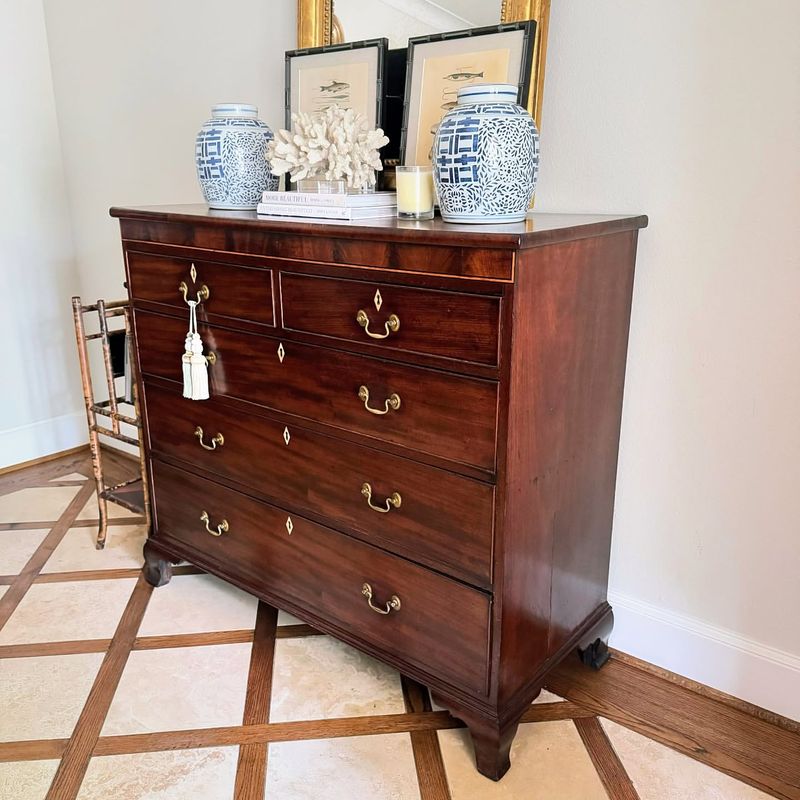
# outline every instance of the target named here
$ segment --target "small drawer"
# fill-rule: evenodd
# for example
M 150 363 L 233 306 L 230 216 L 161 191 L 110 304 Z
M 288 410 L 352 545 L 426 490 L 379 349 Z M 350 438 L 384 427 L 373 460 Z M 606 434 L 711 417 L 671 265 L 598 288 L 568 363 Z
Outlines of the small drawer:
M 213 399 L 202 403 L 184 399 L 178 391 L 145 384 L 145 397 L 151 452 L 175 458 L 242 485 L 275 502 L 308 514 L 359 538 L 473 584 L 490 587 L 494 486 L 309 430 L 294 424 L 232 409 Z
M 498 365 L 500 298 L 496 297 L 408 287 L 390 284 L 295 274 L 282 272 L 280 276 L 283 326 L 288 329 L 362 343 L 392 351 L 401 351 L 438 356 L 492 366 Z
M 134 301 L 141 300 L 162 304 L 188 319 L 188 308 L 184 300 L 184 287 L 187 298 L 202 300 L 196 308 L 199 320 L 224 321 L 239 319 L 274 327 L 274 316 L 271 278 L 272 270 L 229 265 L 201 260 L 192 260 L 128 251 L 130 294 Z
M 361 435 L 478 468 L 486 472 L 494 472 L 498 382 L 383 361 L 375 358 L 202 324 L 198 327 L 207 352 L 214 352 L 214 363 L 209 368 L 211 397 L 225 395 L 319 422 Z M 134 322 L 142 372 L 181 382 L 181 355 L 185 334 L 185 321 L 136 310 Z
M 285 601 L 332 625 L 335 629 L 381 651 L 383 657 L 397 665 L 410 664 L 471 691 L 486 694 L 491 596 L 352 538 L 189 473 L 154 460 L 153 483 L 157 528 L 154 535 L 157 540 L 177 542 L 179 551 L 202 566 L 221 568 L 232 580 L 277 605 Z

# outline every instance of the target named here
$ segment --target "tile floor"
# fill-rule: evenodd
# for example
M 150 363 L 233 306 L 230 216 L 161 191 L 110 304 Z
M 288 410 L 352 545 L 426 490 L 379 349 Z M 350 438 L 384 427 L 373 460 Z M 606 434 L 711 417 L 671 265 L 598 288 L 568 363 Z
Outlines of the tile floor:
M 643 800 L 756 800 L 767 795 L 609 720 L 601 719 L 602 730 L 632 782 L 632 792 L 605 786 L 574 720 L 554 713 L 562 699 L 545 691 L 535 703 L 539 720 L 522 723 L 512 749 L 512 769 L 500 783 L 492 783 L 475 772 L 469 736 L 429 703 L 426 689 L 405 680 L 394 670 L 326 636 L 318 635 L 284 612 L 277 615 L 248 595 L 210 576 L 187 571 L 153 592 L 137 578 L 145 529 L 131 513 L 115 508 L 106 551 L 94 550 L 94 526 L 83 524 L 97 513 L 94 499 L 63 516 L 81 489 L 82 475 L 70 472 L 57 480 L 76 484 L 18 489 L 0 497 L 0 645 L 0 800 L 206 800 L 267 797 L 282 800 L 592 800 L 639 797 Z M 64 532 L 34 580 L 10 612 L 2 599 L 59 519 Z M 402 723 L 415 691 L 433 721 L 427 730 L 409 733 Z M 267 631 L 268 650 L 254 653 L 254 631 Z M 63 755 L 67 779 L 50 789 Z M 258 673 L 252 666 L 268 651 L 271 668 Z M 390 731 L 374 733 L 383 718 L 391 721 Z M 139 621 L 134 610 L 147 600 Z M 127 650 L 121 644 L 126 635 L 132 638 Z

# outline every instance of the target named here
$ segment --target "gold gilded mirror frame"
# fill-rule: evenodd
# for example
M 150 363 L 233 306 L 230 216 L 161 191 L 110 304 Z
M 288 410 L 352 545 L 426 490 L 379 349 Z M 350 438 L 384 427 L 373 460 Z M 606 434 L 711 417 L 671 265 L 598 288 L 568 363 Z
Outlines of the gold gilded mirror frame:
M 532 19 L 537 22 L 534 45 L 528 109 L 535 119 L 537 125 L 541 130 L 541 114 L 550 5 L 550 0 L 502 0 L 500 12 L 500 21 L 504 23 Z M 335 41 L 341 41 L 342 33 L 341 28 L 332 10 L 332 0 L 297 0 L 297 49 L 328 45 Z

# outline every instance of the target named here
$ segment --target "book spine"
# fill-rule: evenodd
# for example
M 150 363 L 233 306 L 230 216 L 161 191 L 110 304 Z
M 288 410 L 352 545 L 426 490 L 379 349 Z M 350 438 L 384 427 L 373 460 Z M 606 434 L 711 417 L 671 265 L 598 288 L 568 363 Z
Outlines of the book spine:
M 324 194 L 314 194 L 295 192 L 265 191 L 262 196 L 262 202 L 269 204 L 304 205 L 310 205 L 324 207 L 344 207 L 347 205 L 346 200 L 346 195 Z
M 285 216 L 338 219 L 350 220 L 351 216 L 351 212 L 349 208 L 337 207 L 315 206 L 294 204 L 262 203 L 257 206 L 257 213 L 262 214 Z

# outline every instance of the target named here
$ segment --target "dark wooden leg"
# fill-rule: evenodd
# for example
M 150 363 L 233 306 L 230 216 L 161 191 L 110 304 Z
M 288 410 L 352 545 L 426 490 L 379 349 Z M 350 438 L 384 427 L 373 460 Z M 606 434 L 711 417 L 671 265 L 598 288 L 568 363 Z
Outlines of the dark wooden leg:
M 499 781 L 510 768 L 510 749 L 519 725 L 519 717 L 501 725 L 498 721 L 463 708 L 433 693 L 432 698 L 434 702 L 447 708 L 453 716 L 464 722 L 470 733 L 474 749 L 477 770 L 486 777 L 494 781 Z
M 156 550 L 152 546 L 149 540 L 144 544 L 144 551 L 145 563 L 143 567 L 144 575 L 148 583 L 155 587 L 159 587 L 168 583 L 172 576 L 172 563 L 166 559 Z
M 610 655 L 607 644 L 613 627 L 613 613 L 609 607 L 608 613 L 589 631 L 584 635 L 577 648 L 578 656 L 584 664 L 596 670 L 600 669 L 609 661 Z

